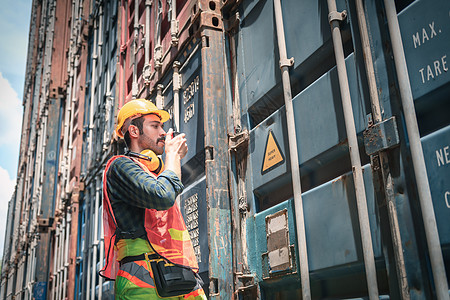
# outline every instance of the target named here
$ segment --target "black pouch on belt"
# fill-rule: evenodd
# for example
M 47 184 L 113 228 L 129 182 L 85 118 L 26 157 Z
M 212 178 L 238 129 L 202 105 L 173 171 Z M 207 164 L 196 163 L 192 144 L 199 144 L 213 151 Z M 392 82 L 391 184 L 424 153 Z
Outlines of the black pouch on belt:
M 190 268 L 178 266 L 168 262 L 162 258 L 150 261 L 152 270 L 154 276 L 154 280 L 157 291 L 159 296 L 164 297 L 171 297 L 180 296 L 191 292 L 197 284 L 197 280 L 195 274 Z

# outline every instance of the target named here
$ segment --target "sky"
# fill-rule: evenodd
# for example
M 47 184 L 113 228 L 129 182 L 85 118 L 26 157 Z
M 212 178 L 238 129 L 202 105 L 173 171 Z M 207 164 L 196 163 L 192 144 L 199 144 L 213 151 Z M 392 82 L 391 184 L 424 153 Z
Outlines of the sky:
M 22 104 L 27 54 L 28 38 L 29 27 L 31 11 L 31 0 L 0 0 L 0 111 L 0 119 L 3 125 L 0 134 L 0 259 L 3 255 L 3 251 L 5 235 L 8 204 L 13 194 L 16 182 L 19 152 L 19 147 L 22 123 L 23 108 Z

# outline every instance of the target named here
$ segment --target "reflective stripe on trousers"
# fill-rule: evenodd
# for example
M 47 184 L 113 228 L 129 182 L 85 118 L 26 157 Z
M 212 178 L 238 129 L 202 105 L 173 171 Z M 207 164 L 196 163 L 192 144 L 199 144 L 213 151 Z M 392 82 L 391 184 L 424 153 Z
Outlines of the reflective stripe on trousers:
M 136 261 L 123 264 L 118 272 L 115 284 L 115 296 L 116 300 L 126 300 L 154 299 L 177 300 L 185 299 L 186 300 L 205 300 L 207 299 L 203 290 L 199 283 L 192 292 L 183 296 L 163 298 L 159 297 L 156 290 L 153 279 L 153 274 L 149 263 L 145 261 Z

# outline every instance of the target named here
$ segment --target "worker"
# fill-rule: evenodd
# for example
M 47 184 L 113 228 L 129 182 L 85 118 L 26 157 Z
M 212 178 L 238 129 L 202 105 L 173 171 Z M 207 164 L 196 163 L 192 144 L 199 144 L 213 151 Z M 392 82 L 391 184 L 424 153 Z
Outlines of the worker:
M 167 111 L 160 110 L 152 103 L 145 99 L 138 99 L 127 102 L 118 113 L 116 132 L 117 136 L 123 138 L 129 151 L 124 155 L 118 155 L 111 158 L 106 165 L 103 180 L 103 212 L 106 260 L 104 268 L 98 273 L 102 276 L 115 281 L 115 299 L 207 299 L 202 287 L 203 283 L 198 273 L 198 265 L 189 235 L 175 197 L 183 191 L 180 161 L 188 151 L 185 134 L 180 134 L 174 137 L 172 128 L 166 133 L 162 126 L 170 117 Z M 165 150 L 165 165 L 158 155 L 162 155 Z

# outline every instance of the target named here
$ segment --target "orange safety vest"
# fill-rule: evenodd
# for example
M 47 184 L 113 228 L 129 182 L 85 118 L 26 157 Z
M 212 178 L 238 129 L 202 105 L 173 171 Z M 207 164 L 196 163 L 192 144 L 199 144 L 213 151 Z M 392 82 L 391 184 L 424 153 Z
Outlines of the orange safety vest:
M 197 273 L 199 269 L 190 237 L 177 202 L 169 210 L 159 211 L 153 209 L 145 209 L 145 221 L 144 226 L 147 234 L 147 238 L 152 247 L 157 253 L 165 258 L 172 263 L 188 267 Z M 99 273 L 102 277 L 115 280 L 119 267 L 119 263 L 117 260 L 117 252 L 113 249 L 116 242 L 116 234 L 117 224 L 107 192 L 106 175 L 109 168 L 112 162 L 119 157 L 126 157 L 133 160 L 145 171 L 156 179 L 156 175 L 149 171 L 147 167 L 135 159 L 127 156 L 121 155 L 112 157 L 107 163 L 103 176 L 103 218 L 104 240 L 106 260 L 105 265 Z

